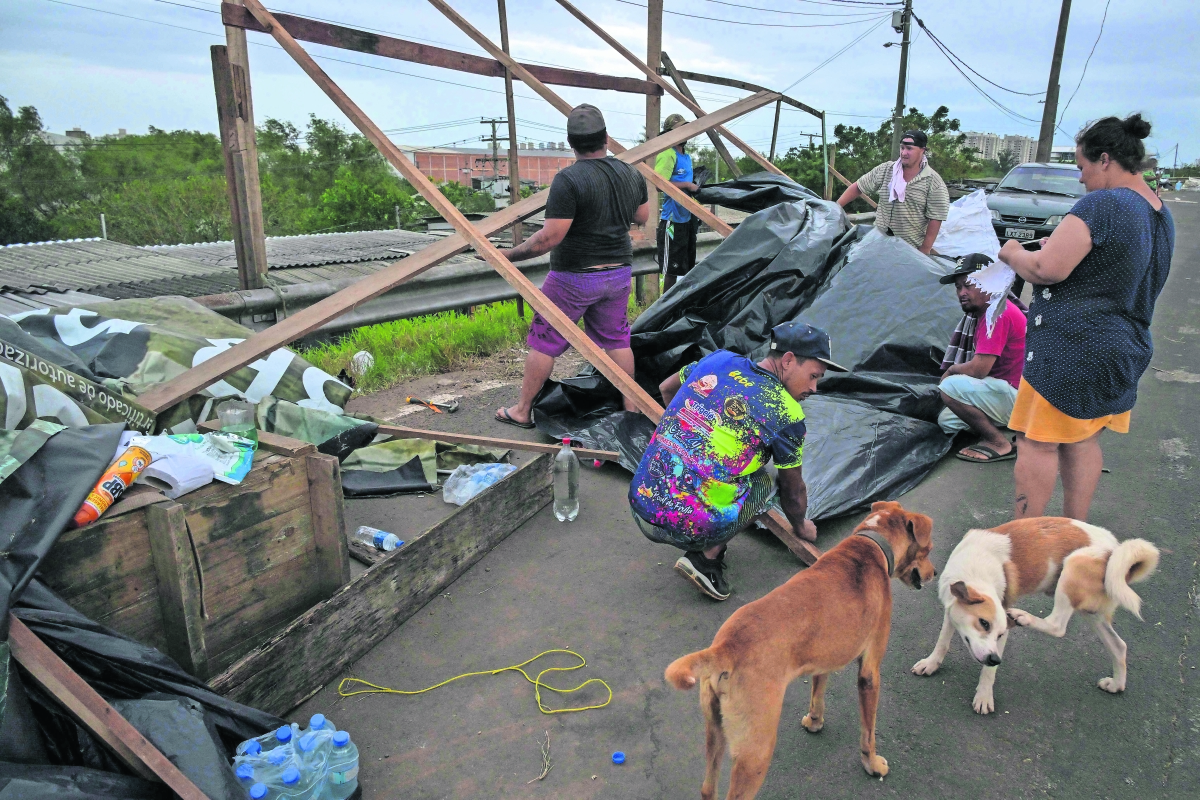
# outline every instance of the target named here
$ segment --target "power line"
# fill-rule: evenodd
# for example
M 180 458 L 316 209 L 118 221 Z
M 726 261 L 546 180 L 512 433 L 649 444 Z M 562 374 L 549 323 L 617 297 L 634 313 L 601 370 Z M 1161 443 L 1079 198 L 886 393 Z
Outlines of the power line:
M 782 90 L 781 94 L 785 94 L 802 82 L 810 77 L 847 51 L 871 33 L 883 25 L 886 20 L 890 18 L 890 14 L 881 18 L 876 24 L 855 38 L 842 48 L 784 89 Z
M 1107 0 L 1100 28 L 1092 48 L 1086 61 L 1078 83 L 1062 112 L 1059 117 L 1059 124 L 1064 119 L 1066 112 L 1074 98 L 1078 92 L 1086 74 L 1088 66 L 1102 35 L 1111 0 Z M 1055 126 L 1058 127 L 1058 122 Z
M 840 17 L 846 18 L 854 16 L 872 16 L 878 13 L 878 9 L 872 9 L 867 11 L 850 14 L 831 14 L 827 12 L 796 12 L 765 8 L 735 3 L 725 2 L 725 0 L 705 0 L 708 2 L 729 7 L 793 16 L 806 16 L 829 17 L 835 18 Z
M 667 10 L 664 9 L 663 13 L 687 18 L 738 25 L 757 27 L 782 28 L 794 29 L 799 28 L 815 28 L 834 27 L 859 24 L 869 21 L 874 17 L 847 22 L 833 23 L 807 24 L 803 25 L 770 23 L 758 23 L 711 17 Z M 616 2 L 641 8 L 647 8 L 646 4 L 634 2 L 630 0 L 614 0 Z
M 947 46 L 930 31 L 922 20 L 914 14 L 914 16 L 921 28 L 938 47 L 948 54 L 981 79 L 995 87 L 1010 93 L 1023 96 L 1037 96 L 1044 95 L 1045 91 L 1039 92 L 1023 92 L 1011 89 L 998 84 L 982 75 L 950 50 L 951 49 Z

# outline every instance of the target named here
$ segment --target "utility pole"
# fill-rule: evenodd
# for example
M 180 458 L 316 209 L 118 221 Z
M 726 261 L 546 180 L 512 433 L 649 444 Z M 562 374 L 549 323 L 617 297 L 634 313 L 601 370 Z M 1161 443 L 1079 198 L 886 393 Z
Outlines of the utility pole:
M 912 13 L 912 0 L 905 0 L 904 10 L 900 12 L 893 12 L 893 28 L 902 35 L 900 64 L 897 90 L 896 105 L 893 118 L 892 151 L 891 159 L 897 159 L 900 153 L 901 121 L 904 115 L 905 98 Z
M 1057 117 L 1057 107 L 1059 96 L 1059 78 L 1068 26 L 1071 0 L 1062 0 L 1059 23 L 1048 82 L 1036 156 L 1037 162 L 1050 162 L 1053 140 Z
M 514 205 L 520 201 L 519 143 L 516 125 L 516 117 L 512 75 L 511 71 L 505 66 L 505 81 L 506 111 L 508 124 L 509 142 L 508 175 L 510 187 L 510 205 Z M 498 8 L 502 51 L 511 56 L 510 50 L 505 0 L 498 0 Z M 512 246 L 516 248 L 523 240 L 523 223 L 519 220 L 511 229 Z M 520 318 L 524 319 L 525 315 L 524 298 L 518 295 L 517 302 L 517 311 Z
M 491 127 L 491 137 L 483 137 L 483 141 L 492 143 L 492 156 L 483 158 L 484 163 L 490 161 L 492 164 L 492 169 L 494 182 L 499 180 L 499 164 L 500 158 L 498 150 L 500 139 L 497 134 L 497 126 L 503 124 L 507 124 L 509 120 L 504 118 L 496 119 L 481 119 L 481 124 L 489 124 Z

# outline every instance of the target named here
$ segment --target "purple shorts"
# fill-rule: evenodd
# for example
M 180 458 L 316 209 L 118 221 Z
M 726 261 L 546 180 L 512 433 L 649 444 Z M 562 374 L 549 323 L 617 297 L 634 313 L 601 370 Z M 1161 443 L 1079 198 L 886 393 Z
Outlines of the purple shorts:
M 630 328 L 628 320 L 628 301 L 631 289 L 631 265 L 613 269 L 599 270 L 589 273 L 575 273 L 550 271 L 542 287 L 542 292 L 574 322 L 584 319 L 586 335 L 604 351 L 630 348 Z M 558 357 L 570 347 L 568 341 L 539 314 L 535 314 L 527 340 L 528 347 L 552 357 Z

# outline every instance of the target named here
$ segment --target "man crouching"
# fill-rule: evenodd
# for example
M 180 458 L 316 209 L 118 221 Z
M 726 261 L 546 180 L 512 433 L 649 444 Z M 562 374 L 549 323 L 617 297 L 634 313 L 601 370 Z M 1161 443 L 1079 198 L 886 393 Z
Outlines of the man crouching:
M 769 459 L 776 463 L 781 507 L 797 534 L 809 541 L 816 540 L 816 527 L 806 517 L 807 491 L 801 470 L 805 423 L 800 401 L 814 394 L 827 369 L 847 371 L 830 360 L 829 336 L 823 331 L 798 321 L 775 326 L 768 356 L 757 364 L 745 357 L 720 349 L 663 381 L 660 387 L 666 409 L 634 476 L 628 496 L 634 520 L 647 539 L 685 550 L 674 568 L 712 599 L 725 600 L 730 594 L 723 561 L 727 543 L 764 511 L 773 493 L 772 479 L 764 467 Z

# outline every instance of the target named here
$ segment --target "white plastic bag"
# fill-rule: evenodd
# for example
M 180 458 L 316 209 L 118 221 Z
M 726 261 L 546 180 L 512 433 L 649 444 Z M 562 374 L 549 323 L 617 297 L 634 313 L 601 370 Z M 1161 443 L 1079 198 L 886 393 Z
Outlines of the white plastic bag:
M 443 486 L 443 498 L 445 502 L 461 506 L 489 486 L 506 477 L 518 469 L 515 465 L 499 463 L 481 463 L 458 466 L 446 480 Z
M 932 248 L 939 254 L 955 257 L 977 253 L 984 254 L 995 260 L 1001 247 L 992 224 L 990 211 L 987 206 L 987 196 L 983 188 L 961 198 L 950 205 L 948 219 L 943 222 Z

